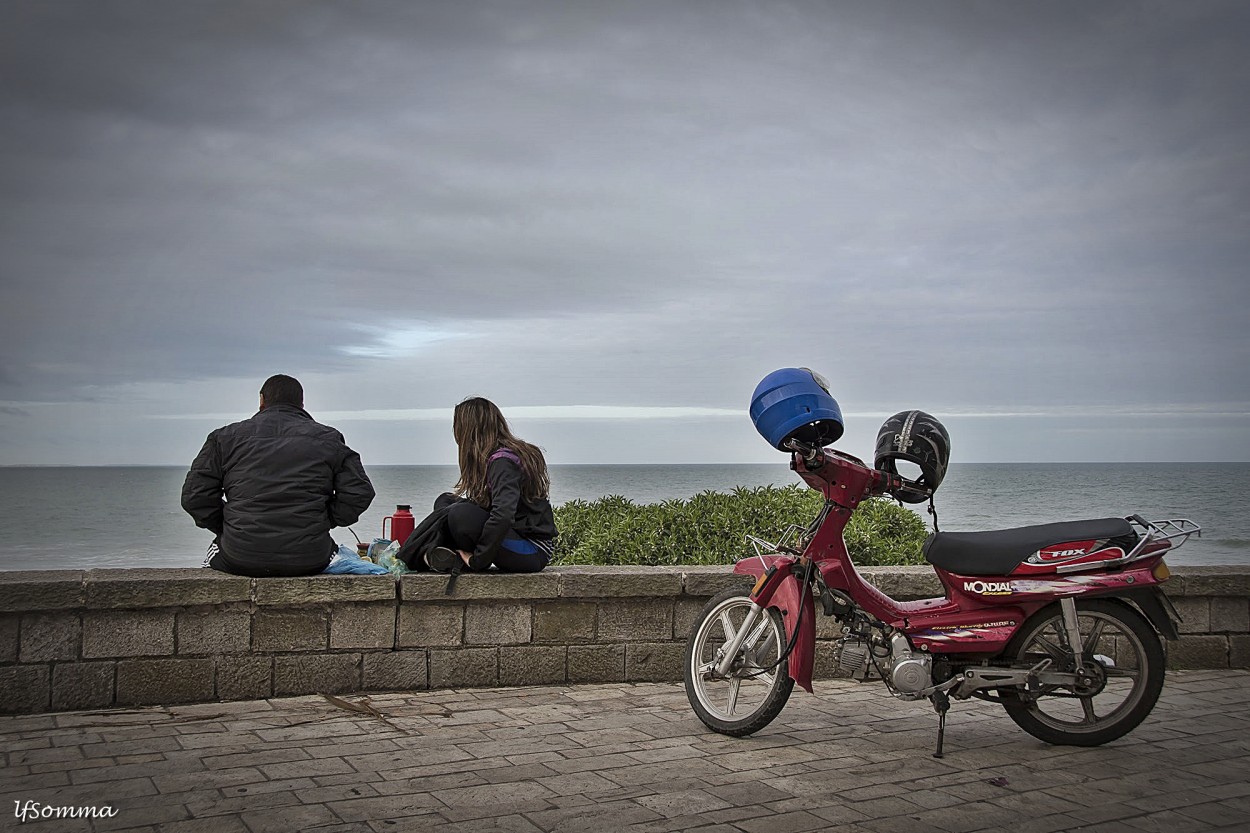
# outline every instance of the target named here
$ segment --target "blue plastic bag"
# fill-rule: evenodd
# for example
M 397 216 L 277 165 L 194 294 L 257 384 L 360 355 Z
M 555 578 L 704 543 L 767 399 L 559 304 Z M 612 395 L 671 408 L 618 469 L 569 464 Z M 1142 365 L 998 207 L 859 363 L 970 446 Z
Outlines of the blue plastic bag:
M 359 558 L 355 550 L 345 545 L 340 545 L 337 552 L 323 574 L 356 575 L 384 575 L 391 572 L 387 568 Z

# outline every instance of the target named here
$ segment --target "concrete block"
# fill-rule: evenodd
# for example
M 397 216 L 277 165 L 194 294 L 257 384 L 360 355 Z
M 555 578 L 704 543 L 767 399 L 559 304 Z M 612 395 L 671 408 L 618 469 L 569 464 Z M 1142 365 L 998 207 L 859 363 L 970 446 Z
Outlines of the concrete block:
M 214 677 L 214 662 L 210 659 L 146 659 L 118 660 L 116 668 L 116 703 L 120 705 L 146 705 L 201 702 L 213 699 L 215 694 Z
M 1 614 L 0 619 L 0 662 L 17 662 L 19 638 L 19 626 L 20 616 L 16 614 Z
M 216 659 L 216 697 L 221 700 L 246 700 L 267 698 L 273 696 L 273 658 L 264 656 L 225 656 Z
M 562 567 L 559 572 L 560 580 L 559 591 L 560 597 L 581 599 L 631 597 L 672 597 L 682 593 L 683 573 L 680 569 L 667 567 L 640 567 L 624 566 L 602 567 L 571 567 Z
M 426 689 L 429 683 L 427 651 L 421 650 L 377 652 L 363 654 L 363 689 L 367 691 L 414 691 Z
M 429 652 L 430 689 L 494 686 L 498 684 L 498 665 L 497 648 L 466 648 L 458 650 L 444 650 L 434 649 Z
M 1250 635 L 1230 635 L 1229 640 L 1229 666 L 1233 668 L 1250 668 Z
M 294 607 L 304 605 L 351 602 L 394 601 L 397 597 L 395 577 L 388 575 L 322 575 L 291 578 L 259 578 L 254 581 L 253 599 L 258 606 Z
M 1210 600 L 1210 632 L 1215 633 L 1226 633 L 1245 634 L 1250 632 L 1250 598 L 1217 597 Z
M 96 662 L 82 662 L 55 664 L 52 673 L 51 708 L 55 711 L 60 711 L 109 707 L 114 704 L 115 663 L 111 661 Z
M 536 643 L 572 643 L 592 641 L 595 637 L 597 614 L 597 606 L 591 602 L 564 601 L 536 602 L 534 610 L 532 641 Z
M 409 603 L 400 605 L 396 639 L 399 648 L 422 647 L 448 647 L 462 645 L 465 607 L 459 603 Z
M 396 639 L 396 607 L 394 601 L 386 602 L 337 604 L 331 607 L 330 645 L 331 649 L 393 649 Z
M 825 616 L 819 600 L 814 607 L 817 612 L 815 620 L 815 634 L 817 639 L 830 640 L 841 638 L 844 625 L 832 616 Z
M 836 666 L 834 647 L 834 643 L 824 640 L 817 640 L 815 647 L 813 666 L 813 679 L 830 679 L 835 676 Z
M 325 609 L 257 610 L 252 619 L 252 649 L 256 652 L 289 652 L 326 650 L 328 644 L 329 614 Z
M 1194 597 L 1190 596 L 1172 599 L 1174 606 L 1182 618 L 1179 628 L 1180 634 L 1205 634 L 1211 631 L 1210 605 L 1211 599 L 1204 597 Z
M 687 640 L 696 624 L 701 621 L 703 609 L 706 605 L 707 600 L 698 598 L 679 598 L 674 605 L 673 632 L 672 638 L 683 643 Z
M 567 648 L 560 646 L 520 646 L 499 648 L 499 685 L 506 686 L 548 685 L 564 683 L 567 678 Z
M 176 631 L 177 651 L 179 655 L 211 655 L 247 652 L 251 645 L 251 615 L 248 610 L 239 608 L 187 610 L 181 611 L 176 615 Z
M 673 602 L 667 598 L 640 600 L 605 600 L 599 604 L 597 634 L 600 641 L 655 642 L 671 639 L 673 631 Z
M 86 607 L 94 609 L 181 607 L 249 601 L 252 579 L 201 568 L 159 568 L 139 569 L 93 569 L 86 573 L 84 585 Z
M 351 692 L 360 690 L 360 653 L 297 656 L 279 656 L 274 659 L 274 693 L 278 696 L 289 695 L 330 694 Z
M 459 600 L 464 597 L 461 585 L 479 584 L 487 577 L 462 574 L 456 581 L 453 596 L 445 595 L 449 577 L 445 574 L 430 572 L 414 572 L 401 576 L 398 583 L 398 597 L 403 604 L 424 601 L 434 601 L 454 599 Z
M 79 614 L 70 612 L 27 613 L 21 617 L 21 633 L 20 658 L 22 662 L 31 663 L 58 660 L 77 660 L 82 642 L 82 624 Z
M 732 572 L 732 566 L 689 567 L 683 568 L 683 592 L 687 595 L 698 597 L 705 600 L 728 588 L 743 586 L 750 587 L 754 580 L 751 576 Z
M 62 610 L 82 607 L 83 598 L 83 571 L 44 571 L 10 571 L 0 572 L 0 612 L 26 612 L 48 610 Z
M 48 666 L 44 665 L 0 667 L 0 714 L 19 714 L 43 712 L 48 711 L 50 700 L 50 676 Z
M 161 610 L 85 611 L 83 615 L 82 655 L 85 659 L 119 657 L 168 656 L 174 653 L 175 610 L 169 609 Z
M 1167 591 L 1170 596 L 1231 597 L 1250 597 L 1250 566 L 1240 565 L 1200 566 L 1183 566 L 1169 565 L 1176 577 L 1180 579 L 1180 587 L 1176 588 L 1177 581 L 1167 583 Z
M 685 646 L 681 644 L 667 643 L 630 643 L 625 646 L 625 680 L 633 682 L 656 682 L 678 680 L 683 678 L 682 664 Z
M 462 574 L 456 583 L 452 598 L 470 600 L 495 600 L 552 599 L 559 595 L 559 573 L 551 571 L 529 574 L 506 574 L 492 571 L 479 574 Z M 448 598 L 445 594 L 447 579 L 446 574 L 430 573 L 415 573 L 402 576 L 399 583 L 399 595 L 402 600 L 409 601 L 427 600 L 434 601 Z
M 625 680 L 625 644 L 613 645 L 569 645 L 568 650 L 568 683 L 581 683 L 619 682 Z
M 1168 643 L 1167 653 L 1168 668 L 1172 670 L 1181 669 L 1221 669 L 1229 667 L 1229 642 L 1226 636 L 1198 635 L 1185 635 L 1178 641 Z
M 467 604 L 465 611 L 465 645 L 504 645 L 525 644 L 530 642 L 532 630 L 532 611 L 529 603 L 478 602 Z

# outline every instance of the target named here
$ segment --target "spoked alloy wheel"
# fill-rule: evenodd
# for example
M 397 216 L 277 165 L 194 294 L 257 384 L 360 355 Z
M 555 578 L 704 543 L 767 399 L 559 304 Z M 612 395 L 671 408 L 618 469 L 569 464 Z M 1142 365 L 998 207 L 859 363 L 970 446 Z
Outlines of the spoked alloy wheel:
M 1153 627 L 1132 607 L 1114 600 L 1094 599 L 1075 602 L 1080 631 L 1082 663 L 1075 686 L 1044 686 L 1034 703 L 1021 698 L 1011 702 L 1012 692 L 1007 692 L 1005 707 L 1011 719 L 1031 735 L 1051 744 L 1090 746 L 1099 745 L 1121 737 L 1141 723 L 1154 706 L 1164 683 L 1165 659 L 1160 640 Z M 1065 650 L 1064 627 L 1059 604 L 1036 613 L 1015 638 L 1007 653 L 1017 663 L 1032 666 L 1049 658 L 1052 662 L 1049 671 L 1074 671 L 1071 655 Z
M 793 686 L 788 670 L 788 660 L 778 661 L 786 647 L 786 635 L 780 614 L 774 609 L 765 610 L 752 621 L 725 676 L 714 671 L 723 656 L 725 647 L 743 627 L 752 606 L 747 589 L 734 588 L 722 592 L 708 602 L 688 641 L 684 664 L 685 685 L 689 701 L 701 721 L 714 731 L 731 736 L 744 736 L 754 733 L 772 721 L 785 705 Z

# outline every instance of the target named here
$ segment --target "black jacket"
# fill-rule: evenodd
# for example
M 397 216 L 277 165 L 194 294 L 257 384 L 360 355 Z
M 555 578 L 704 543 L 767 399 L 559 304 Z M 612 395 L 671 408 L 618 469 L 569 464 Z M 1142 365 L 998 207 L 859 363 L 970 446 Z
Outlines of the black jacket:
M 491 500 L 489 516 L 482 529 L 481 537 L 473 555 L 488 563 L 510 530 L 531 540 L 551 540 L 557 536 L 553 510 L 549 501 L 543 498 L 527 500 L 523 497 L 523 471 L 516 456 L 502 449 L 492 456 L 488 464 L 487 474 Z
M 435 546 L 455 547 L 447 528 L 447 517 L 451 503 L 458 499 L 454 495 L 444 494 L 436 501 L 434 511 L 415 527 L 397 553 L 396 558 L 402 561 L 411 571 L 428 571 L 429 567 L 423 558 Z
M 510 532 L 533 541 L 553 541 L 557 535 L 553 510 L 548 500 L 541 498 L 530 501 L 523 497 L 523 472 L 515 455 L 500 449 L 489 461 L 487 471 L 491 497 L 491 506 L 473 554 L 476 561 L 489 566 L 498 547 Z M 411 533 L 396 555 L 413 571 L 429 570 L 423 558 L 435 546 L 456 547 L 447 526 L 447 516 L 451 507 L 465 499 L 445 492 L 437 498 L 432 511 Z
M 348 447 L 339 431 L 315 422 L 307 412 L 293 405 L 270 405 L 249 419 L 213 431 L 192 464 L 182 488 L 182 505 L 198 525 L 217 534 L 222 556 L 231 572 L 247 575 L 303 575 L 321 572 L 328 565 L 334 546 L 328 530 L 356 522 L 376 495 L 357 453 Z

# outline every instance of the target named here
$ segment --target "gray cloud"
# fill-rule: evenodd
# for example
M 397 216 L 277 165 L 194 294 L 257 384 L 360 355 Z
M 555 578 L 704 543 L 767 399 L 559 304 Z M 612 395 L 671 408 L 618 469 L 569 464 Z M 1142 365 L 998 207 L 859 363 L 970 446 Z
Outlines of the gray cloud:
M 0 16 L 0 277 L 0 398 L 16 409 L 37 401 L 126 401 L 158 387 L 193 413 L 214 411 L 207 394 L 281 369 L 317 380 L 353 404 L 386 394 L 388 408 L 433 408 L 475 391 L 517 404 L 740 407 L 758 378 L 778 365 L 812 364 L 834 379 L 847 410 L 1005 410 L 1071 406 L 1229 409 L 1250 391 L 1246 258 L 1250 227 L 1250 131 L 1242 102 L 1249 76 L 1250 9 L 1239 3 L 843 3 L 411 4 L 405 3 L 5 3 Z

